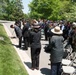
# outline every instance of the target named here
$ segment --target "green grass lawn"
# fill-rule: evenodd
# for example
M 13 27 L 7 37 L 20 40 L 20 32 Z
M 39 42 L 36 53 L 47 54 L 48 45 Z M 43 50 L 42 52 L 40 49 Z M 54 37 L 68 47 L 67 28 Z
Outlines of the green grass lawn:
M 5 31 L 3 26 L 0 24 L 0 37 L 3 37 L 4 39 L 5 40 L 0 40 L 0 75 L 28 75 L 28 74 L 23 65 L 17 53 L 12 45 L 12 44 L 9 39 Z

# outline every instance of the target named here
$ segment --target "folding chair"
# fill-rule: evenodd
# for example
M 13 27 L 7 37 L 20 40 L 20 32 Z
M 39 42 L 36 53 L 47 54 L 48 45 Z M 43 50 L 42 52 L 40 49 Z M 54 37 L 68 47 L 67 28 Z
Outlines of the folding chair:
M 72 55 L 72 64 L 70 64 L 76 68 L 76 52 L 73 52 Z
M 62 71 L 63 69 L 62 75 L 76 75 L 76 67 L 75 65 L 74 67 L 74 62 L 76 66 L 76 60 L 75 61 L 76 57 L 76 53 L 75 52 L 71 54 L 72 58 L 71 60 L 65 59 L 67 60 L 63 59 L 62 61 L 63 65 L 62 66 Z M 73 55 L 73 56 L 72 57 L 72 55 Z
M 62 65 L 70 65 L 72 62 L 70 57 L 72 53 L 72 49 L 70 45 L 69 48 L 70 49 L 64 49 L 64 51 L 68 53 L 65 53 L 68 55 L 66 57 L 62 59 Z
M 62 59 L 62 65 L 69 65 L 73 62 L 70 60 L 66 59 Z
M 76 69 L 74 67 L 70 66 L 62 66 L 62 71 L 63 69 L 62 75 L 76 75 Z
M 76 54 L 74 53 L 73 53 L 68 57 L 70 57 L 70 61 L 69 59 L 62 59 L 62 65 L 68 65 L 66 66 L 70 65 L 68 66 L 74 66 L 74 63 L 76 67 Z

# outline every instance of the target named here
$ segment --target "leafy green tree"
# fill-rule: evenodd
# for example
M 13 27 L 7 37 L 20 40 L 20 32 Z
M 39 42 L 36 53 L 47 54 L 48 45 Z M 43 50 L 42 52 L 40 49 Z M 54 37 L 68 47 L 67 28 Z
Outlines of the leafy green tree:
M 70 8 L 68 12 L 64 12 L 66 13 L 64 14 L 66 19 L 69 21 L 76 21 L 76 2 L 74 1 L 72 2 L 71 3 Z
M 56 20 L 57 19 L 61 19 L 60 10 L 61 6 L 59 5 L 61 5 L 61 1 L 59 0 L 34 0 L 29 4 L 30 10 L 30 16 L 33 18 L 43 18 Z
M 61 4 L 60 0 L 52 0 L 51 7 L 52 10 L 49 17 L 48 18 L 53 20 L 57 20 L 61 19 L 62 15 L 61 17 L 60 7 L 61 9 Z
M 5 11 L 5 9 L 3 9 L 7 6 L 7 2 L 6 4 L 5 0 L 0 0 L 0 19 L 4 19 L 3 15 L 6 14 Z
M 33 0 L 29 5 L 30 9 L 31 13 L 30 11 L 30 16 L 33 18 L 44 18 L 48 17 L 51 12 L 52 9 L 50 7 L 51 3 L 50 5 L 51 1 L 52 0 L 46 1 L 48 0 Z M 46 16 L 46 14 L 47 14 L 47 15 Z
M 22 10 L 23 8 L 21 0 L 6 0 L 8 1 L 7 4 L 7 8 L 6 6 L 5 10 L 7 14 L 5 17 L 9 19 L 7 20 L 10 20 L 21 19 L 24 15 Z
M 13 20 L 20 19 L 24 17 L 24 14 L 22 10 L 23 9 L 22 0 L 1 0 L 0 5 L 1 3 L 0 8 L 1 6 L 0 15 L 1 15 L 7 20 Z
M 75 17 L 75 13 L 73 12 L 76 12 L 75 10 L 76 8 L 75 9 L 76 4 L 75 6 L 75 0 L 33 0 L 29 5 L 30 10 L 30 14 L 29 14 L 31 18 L 43 18 L 55 20 L 65 19 L 68 20 L 69 19 L 70 21 L 70 18 L 74 15 Z M 72 16 L 72 14 L 73 14 L 73 15 Z M 68 17 L 67 18 L 67 16 L 68 16 Z M 69 16 L 70 16 L 70 17 L 69 18 Z

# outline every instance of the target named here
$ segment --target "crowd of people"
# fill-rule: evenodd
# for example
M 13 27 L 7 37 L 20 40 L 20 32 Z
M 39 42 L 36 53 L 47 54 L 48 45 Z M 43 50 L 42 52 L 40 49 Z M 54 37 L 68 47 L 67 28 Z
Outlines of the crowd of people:
M 43 19 L 45 20 L 40 19 L 38 20 L 34 19 L 30 21 L 28 20 L 23 20 L 21 25 L 21 21 L 16 21 L 15 24 L 10 26 L 12 28 L 14 28 L 16 34 L 19 40 L 19 44 L 18 47 L 21 48 L 22 46 L 22 42 L 24 42 L 23 50 L 24 48 L 24 50 L 28 50 L 28 47 L 30 47 L 31 51 L 31 57 L 32 63 L 31 68 L 32 70 L 36 69 L 39 70 L 39 58 L 41 50 L 41 38 L 42 36 L 40 35 L 44 35 L 41 33 L 43 32 L 45 37 L 45 41 L 47 40 L 49 43 L 50 49 L 50 53 L 51 69 L 51 75 L 61 75 L 61 63 L 63 58 L 64 52 L 64 41 L 67 40 L 67 43 L 65 47 L 66 48 L 69 46 L 67 45 L 71 45 L 71 46 L 73 50 L 73 52 L 76 52 L 76 22 L 71 22 L 63 20 L 59 21 L 55 21 L 47 20 Z

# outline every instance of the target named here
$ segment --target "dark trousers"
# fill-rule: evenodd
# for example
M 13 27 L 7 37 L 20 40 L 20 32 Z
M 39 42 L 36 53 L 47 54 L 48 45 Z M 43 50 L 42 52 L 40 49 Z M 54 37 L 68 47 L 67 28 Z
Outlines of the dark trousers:
M 27 50 L 29 46 L 29 37 L 24 37 L 24 48 Z
M 22 41 L 22 37 L 20 37 L 19 40 L 19 47 L 21 47 Z
M 61 75 L 61 62 L 57 63 L 51 63 L 51 75 Z
M 38 49 L 32 48 L 31 49 L 31 54 L 32 66 L 34 68 L 39 67 L 39 57 L 41 48 L 36 48 Z
M 45 40 L 48 40 L 48 33 L 45 32 Z

